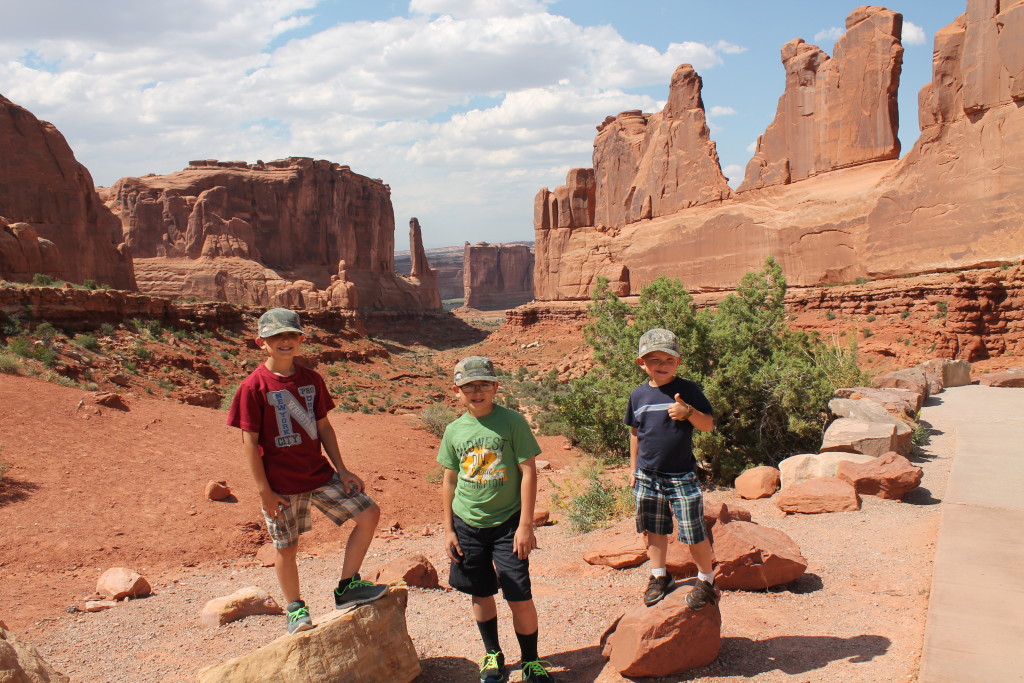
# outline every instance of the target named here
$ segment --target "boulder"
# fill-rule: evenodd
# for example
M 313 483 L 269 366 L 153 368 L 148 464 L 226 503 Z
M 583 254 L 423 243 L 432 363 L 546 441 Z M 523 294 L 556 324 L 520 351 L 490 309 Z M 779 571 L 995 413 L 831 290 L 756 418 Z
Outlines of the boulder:
M 272 542 L 266 542 L 257 551 L 255 555 L 256 560 L 262 567 L 273 567 L 276 563 L 276 550 Z
M 430 561 L 423 554 L 408 554 L 393 559 L 380 568 L 375 575 L 374 582 L 381 584 L 393 584 L 399 581 L 404 581 L 407 585 L 425 588 L 440 588 L 437 571 Z
M 536 508 L 534 512 L 533 523 L 536 527 L 549 525 L 553 524 L 549 510 L 540 508 Z
M 610 664 L 620 675 L 628 677 L 653 677 L 674 675 L 709 664 L 717 658 L 721 643 L 721 615 L 718 605 L 708 605 L 698 611 L 688 608 L 685 602 L 686 587 L 680 587 L 652 607 L 638 606 L 624 613 L 609 630 L 602 642 L 602 655 L 610 659 Z
M 83 611 L 91 613 L 105 611 L 117 607 L 119 603 L 115 600 L 86 600 Z
M 907 417 L 913 419 L 918 413 L 923 404 L 924 398 L 920 393 L 904 389 L 882 389 L 870 387 L 851 387 L 837 389 L 835 395 L 840 398 L 859 399 L 868 399 L 880 404 L 889 412 L 898 418 Z
M 273 681 L 277 683 L 306 683 L 311 680 L 328 681 L 350 681 L 362 683 L 410 683 L 421 671 L 416 651 L 408 634 L 405 617 L 408 595 L 407 588 L 392 586 L 384 597 L 342 612 L 332 612 L 316 623 L 314 629 L 282 636 L 256 651 L 201 670 L 198 675 L 198 683 L 250 683 L 254 681 Z
M 745 470 L 736 479 L 734 483 L 737 494 L 741 497 L 747 499 L 756 499 L 770 497 L 778 490 L 780 482 L 780 471 L 773 467 L 762 465 Z
M 785 488 L 773 498 L 777 506 L 785 512 L 812 514 L 831 512 L 853 511 L 860 509 L 860 499 L 852 484 L 834 477 L 823 477 L 806 481 Z
M 913 465 L 908 459 L 897 453 L 891 452 L 864 463 L 842 462 L 838 466 L 836 477 L 853 485 L 859 494 L 876 496 L 882 498 L 900 500 L 908 493 L 919 486 L 923 473 L 922 468 Z
M 232 492 L 226 481 L 214 481 L 210 480 L 207 484 L 205 488 L 204 494 L 207 499 L 214 501 L 221 501 L 227 499 L 232 496 Z
M 57 671 L 46 662 L 35 646 L 20 640 L 12 633 L 5 628 L 0 627 L 0 681 L 15 683 L 68 683 L 71 679 L 66 675 Z
M 925 400 L 931 395 L 942 391 L 941 376 L 928 368 L 917 367 L 913 368 L 896 370 L 875 376 L 871 381 L 874 386 L 880 388 L 895 388 L 908 390 L 922 395 Z
M 797 544 L 783 531 L 743 521 L 731 521 L 716 526 L 713 548 L 716 562 L 716 583 L 720 588 L 742 590 L 761 590 L 788 583 L 802 576 L 806 570 L 807 562 L 803 557 Z
M 979 382 L 983 386 L 1014 388 L 1019 388 L 1024 387 L 1024 368 L 1014 368 L 1003 371 L 980 375 Z
M 530 246 L 519 244 L 491 244 L 480 242 L 474 245 L 466 243 L 464 254 L 464 305 L 469 308 L 482 309 L 502 309 L 515 307 L 533 299 L 533 282 L 534 256 Z
M 875 457 L 859 453 L 835 452 L 817 454 L 803 454 L 795 455 L 785 459 L 779 463 L 779 467 L 781 475 L 781 488 L 784 490 L 790 486 L 821 477 L 835 477 L 839 462 L 846 460 L 857 462 L 866 462 L 871 460 Z
M 936 358 L 919 364 L 920 367 L 926 368 L 939 375 L 944 388 L 968 385 L 972 383 L 971 376 L 971 364 L 965 360 L 955 360 Z
M 829 403 L 830 412 L 835 416 L 841 418 L 849 418 L 866 422 L 876 422 L 895 425 L 896 429 L 896 451 L 905 455 L 911 453 L 912 445 L 913 429 L 904 420 L 897 418 L 888 412 L 881 404 L 869 399 L 854 399 L 834 398 Z
M 201 611 L 200 622 L 204 627 L 215 628 L 227 623 L 252 615 L 279 615 L 285 613 L 271 595 L 265 590 L 256 586 L 246 586 L 226 596 L 215 598 L 207 602 Z
M 899 445 L 896 425 L 891 423 L 867 422 L 850 418 L 841 418 L 832 422 L 825 431 L 821 451 L 825 452 L 832 451 L 851 452 L 877 456 L 897 449 Z
M 594 565 L 605 565 L 616 569 L 637 566 L 648 560 L 645 541 L 642 535 L 636 532 L 636 523 L 634 518 L 630 517 L 621 521 L 611 528 L 596 533 L 596 540 L 584 553 L 584 560 L 588 563 Z
M 107 570 L 99 577 L 96 587 L 96 592 L 115 600 L 147 596 L 151 593 L 151 587 L 147 580 L 135 571 L 122 567 L 116 567 Z

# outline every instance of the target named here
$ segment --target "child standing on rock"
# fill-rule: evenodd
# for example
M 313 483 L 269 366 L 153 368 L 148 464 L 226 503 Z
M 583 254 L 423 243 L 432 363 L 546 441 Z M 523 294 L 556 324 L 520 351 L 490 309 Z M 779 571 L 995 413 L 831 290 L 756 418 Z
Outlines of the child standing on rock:
M 523 415 L 493 403 L 498 384 L 492 362 L 484 356 L 471 356 L 455 364 L 453 393 L 466 408 L 466 412 L 446 427 L 436 460 L 444 467 L 443 506 L 447 553 L 452 558 L 449 581 L 452 587 L 472 596 L 472 609 L 486 652 L 480 666 L 480 683 L 503 683 L 508 680 L 504 655 L 499 644 L 497 610 L 495 598 L 499 585 L 512 613 L 513 625 L 521 651 L 522 682 L 549 683 L 554 680 L 546 669 L 551 665 L 538 659 L 538 616 L 532 597 L 528 556 L 536 546 L 533 518 L 537 493 L 536 457 L 541 450 Z
M 699 571 L 696 583 L 686 598 L 687 605 L 696 611 L 717 602 L 720 594 L 714 584 L 714 573 L 711 547 L 705 532 L 702 495 L 696 475 L 696 463 L 692 447 L 693 430 L 710 431 L 714 428 L 712 407 L 697 383 L 675 376 L 681 360 L 676 336 L 667 329 L 652 329 L 641 335 L 637 362 L 650 379 L 631 392 L 624 422 L 630 427 L 630 450 L 631 482 L 636 502 L 636 525 L 638 533 L 647 533 L 652 575 L 644 594 L 644 603 L 650 606 L 660 601 L 674 586 L 674 580 L 666 571 L 668 536 L 673 530 L 673 517 L 678 527 L 677 540 L 688 545 Z
M 298 315 L 289 309 L 277 308 L 267 311 L 259 320 L 256 343 L 269 357 L 239 385 L 229 411 L 227 425 L 241 428 L 244 453 L 258 490 L 266 523 L 276 551 L 275 571 L 287 605 L 287 630 L 289 634 L 313 628 L 308 609 L 300 597 L 300 584 L 296 559 L 299 535 L 310 529 L 310 503 L 339 526 L 351 518 L 355 523 L 346 544 L 340 582 L 333 593 L 337 609 L 378 599 L 386 592 L 386 587 L 361 580 L 358 571 L 376 530 L 380 513 L 379 507 L 365 494 L 362 480 L 344 466 L 335 433 L 326 415 L 335 405 L 320 374 L 294 362 L 305 336 Z

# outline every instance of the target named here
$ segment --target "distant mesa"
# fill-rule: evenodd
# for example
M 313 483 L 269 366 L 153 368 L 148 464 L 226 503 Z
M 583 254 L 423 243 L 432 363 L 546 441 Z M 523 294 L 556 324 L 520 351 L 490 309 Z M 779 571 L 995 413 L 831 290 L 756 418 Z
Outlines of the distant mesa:
M 652 115 L 630 110 L 604 120 L 594 140 L 593 168 L 569 170 L 565 185 L 539 191 L 533 207 L 536 238 L 535 297 L 542 301 L 587 299 L 599 276 L 605 276 L 618 295 L 634 294 L 660 274 L 678 277 L 691 289 L 728 289 L 771 255 L 782 264 L 790 285 L 805 286 L 997 265 L 1020 260 L 1024 254 L 1024 167 L 1011 162 L 1024 146 L 1024 2 L 997 11 L 998 3 L 970 0 L 967 12 L 936 34 L 932 81 L 919 95 L 920 136 L 911 151 L 899 160 L 897 94 L 902 58 L 902 15 L 880 7 L 860 7 L 852 12 L 831 56 L 797 38 L 781 48 L 787 83 L 774 120 L 761 137 L 737 193 L 728 189 L 704 121 L 700 77 L 686 64 L 675 70 L 664 111 Z
M 529 246 L 522 244 L 491 244 L 480 242 L 471 245 L 467 242 L 464 247 L 464 305 L 469 308 L 485 310 L 511 308 L 533 300 L 533 282 L 534 254 Z
M 77 161 L 65 139 L 56 128 L 0 95 L 0 249 L 0 278 L 28 283 L 35 273 L 43 273 L 79 283 L 89 279 L 123 289 L 135 289 L 135 281 L 132 261 L 123 241 L 118 220 L 101 202 L 88 170 Z

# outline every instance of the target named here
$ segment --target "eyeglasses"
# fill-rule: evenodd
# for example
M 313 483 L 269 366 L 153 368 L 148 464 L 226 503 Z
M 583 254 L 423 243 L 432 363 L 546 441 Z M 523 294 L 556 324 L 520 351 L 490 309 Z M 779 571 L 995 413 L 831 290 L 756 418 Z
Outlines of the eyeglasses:
M 460 388 L 463 392 L 468 394 L 473 393 L 485 393 L 494 389 L 494 384 L 490 382 L 477 384 L 473 383 L 462 385 Z

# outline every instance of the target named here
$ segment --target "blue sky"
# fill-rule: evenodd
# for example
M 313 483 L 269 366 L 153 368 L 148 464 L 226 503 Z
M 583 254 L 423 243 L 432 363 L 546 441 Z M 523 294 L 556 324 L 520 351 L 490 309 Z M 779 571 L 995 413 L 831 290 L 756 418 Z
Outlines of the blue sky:
M 0 29 L 0 94 L 58 126 L 98 185 L 110 185 L 120 177 L 179 171 L 192 159 L 267 160 L 289 156 L 311 156 L 350 165 L 357 173 L 384 180 L 392 187 L 398 249 L 405 248 L 405 227 L 412 216 L 420 218 L 427 247 L 532 239 L 533 198 L 540 187 L 561 185 L 569 168 L 590 166 L 594 129 L 606 116 L 630 109 L 658 112 L 664 103 L 671 74 L 679 63 L 692 63 L 702 77 L 709 124 L 726 174 L 737 185 L 756 139 L 772 119 L 785 81 L 778 49 L 797 36 L 830 52 L 854 3 L 656 0 L 639 3 L 605 0 L 234 0 L 150 0 L 145 3 L 68 0 L 3 1 Z M 965 10 L 966 0 L 906 0 L 887 6 L 904 14 L 904 69 L 900 92 L 900 139 L 906 152 L 917 138 L 917 91 L 930 80 L 933 33 Z

